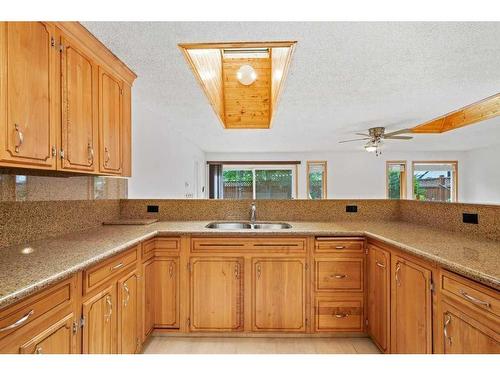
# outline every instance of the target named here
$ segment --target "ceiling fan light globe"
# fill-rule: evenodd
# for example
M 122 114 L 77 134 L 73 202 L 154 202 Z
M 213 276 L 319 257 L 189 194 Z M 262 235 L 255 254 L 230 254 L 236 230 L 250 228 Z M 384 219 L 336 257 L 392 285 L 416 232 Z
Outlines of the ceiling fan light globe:
M 237 72 L 236 75 L 237 78 L 240 83 L 246 86 L 248 86 L 254 83 L 257 78 L 257 74 L 253 67 L 249 65 L 245 64 L 240 67 Z

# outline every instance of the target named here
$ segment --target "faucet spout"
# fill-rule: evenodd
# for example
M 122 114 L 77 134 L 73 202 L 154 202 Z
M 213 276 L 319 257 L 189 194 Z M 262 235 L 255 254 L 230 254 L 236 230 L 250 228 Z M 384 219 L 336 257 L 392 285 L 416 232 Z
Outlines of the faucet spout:
M 254 202 L 252 202 L 251 207 L 251 214 L 250 221 L 253 223 L 257 222 L 256 221 L 256 203 Z

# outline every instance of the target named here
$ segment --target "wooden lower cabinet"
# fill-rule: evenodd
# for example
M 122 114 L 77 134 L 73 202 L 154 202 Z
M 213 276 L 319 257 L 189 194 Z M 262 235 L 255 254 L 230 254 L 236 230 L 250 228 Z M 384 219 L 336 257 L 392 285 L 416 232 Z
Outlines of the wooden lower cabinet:
M 242 275 L 244 263 L 243 258 L 235 257 L 195 257 L 190 259 L 190 305 L 189 330 L 194 331 L 238 331 L 243 329 L 243 279 Z
M 155 312 L 155 303 L 154 299 L 155 291 L 155 272 L 154 273 L 155 266 L 154 259 L 150 259 L 142 265 L 143 285 L 142 300 L 143 300 L 142 304 L 143 314 L 142 341 L 144 341 L 154 328 Z
M 132 272 L 122 278 L 118 282 L 118 296 L 117 303 L 119 304 L 118 311 L 118 337 L 117 341 L 118 347 L 118 353 L 125 354 L 134 354 L 139 350 L 140 346 L 139 305 L 138 282 L 138 274 L 136 270 L 133 270 Z
M 306 331 L 306 258 L 266 258 L 252 258 L 252 330 L 257 331 Z
M 467 312 L 467 309 L 458 308 L 447 302 L 443 301 L 441 304 L 439 320 L 443 323 L 437 333 L 440 345 L 439 352 L 446 354 L 500 354 L 500 334 L 498 331 L 498 325 L 496 325 L 496 330 L 491 328 L 475 319 L 473 312 Z
M 369 243 L 367 250 L 367 279 L 366 300 L 367 332 L 375 343 L 384 353 L 389 351 L 390 337 L 390 276 L 391 278 L 390 269 L 391 265 L 390 258 L 390 252 Z
M 161 328 L 179 328 L 179 257 L 156 259 L 154 262 L 154 275 L 152 287 L 153 291 L 154 315 L 154 326 Z
M 117 321 L 116 284 L 113 284 L 82 303 L 82 315 L 84 320 L 83 333 L 83 340 L 82 351 L 86 354 L 112 354 L 117 352 L 117 342 L 116 333 Z
M 432 293 L 431 289 L 432 277 L 432 271 L 414 262 L 402 257 L 393 254 L 391 262 L 391 270 L 393 276 L 391 280 L 391 352 L 401 354 L 421 354 L 432 353 Z
M 77 345 L 77 330 L 74 313 L 71 313 L 58 320 L 54 323 L 44 327 L 43 324 L 38 331 L 41 333 L 35 333 L 35 336 L 28 341 L 22 344 L 19 349 L 19 353 L 24 354 L 72 354 L 76 353 Z
M 318 332 L 363 332 L 363 294 L 358 293 L 350 294 L 345 293 L 326 296 L 317 297 L 315 304 L 316 317 L 315 330 Z

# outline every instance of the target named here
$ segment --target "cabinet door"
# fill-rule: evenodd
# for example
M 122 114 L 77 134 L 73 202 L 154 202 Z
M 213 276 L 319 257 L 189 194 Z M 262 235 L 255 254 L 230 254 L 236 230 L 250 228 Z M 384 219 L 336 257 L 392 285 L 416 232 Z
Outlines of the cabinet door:
M 252 262 L 253 276 L 253 286 L 252 290 L 253 300 L 252 313 L 254 330 L 299 331 L 304 331 L 306 327 L 305 322 L 306 294 L 305 259 L 299 258 L 254 258 Z
M 74 314 L 71 313 L 54 323 L 42 328 L 42 332 L 35 334 L 33 338 L 20 346 L 19 352 L 22 354 L 71 354 L 76 352 L 77 343 L 76 342 L 77 333 L 74 324 L 76 324 Z
M 143 328 L 142 340 L 144 341 L 146 338 L 152 331 L 154 327 L 154 317 L 155 319 L 154 303 L 155 285 L 154 260 L 152 259 L 143 264 L 143 283 L 144 287 L 143 296 Z
M 100 171 L 104 173 L 115 174 L 121 174 L 122 170 L 122 106 L 123 82 L 99 66 L 99 120 L 100 142 Z
M 55 169 L 56 165 L 55 160 L 56 131 L 57 111 L 57 88 L 55 70 L 57 58 L 54 35 L 54 27 L 47 23 L 41 22 L 1 22 L 0 27 L 0 141 L 0 160 L 12 165 L 18 164 L 35 168 Z
M 134 271 L 118 281 L 118 302 L 119 306 L 118 311 L 118 353 L 125 354 L 133 354 L 138 351 L 140 344 L 139 336 L 138 305 L 138 275 L 135 269 Z
M 193 331 L 228 331 L 241 330 L 243 326 L 242 316 L 243 308 L 242 300 L 243 294 L 243 280 L 242 276 L 243 264 L 243 258 L 208 258 L 192 258 L 190 263 L 191 271 L 190 287 L 191 295 L 190 318 L 190 329 Z
M 382 351 L 387 352 L 389 344 L 390 314 L 390 253 L 372 245 L 368 245 L 367 268 L 368 277 L 367 284 L 367 309 L 368 331 L 369 334 L 376 344 Z
M 98 142 L 98 69 L 93 60 L 80 49 L 78 43 L 63 35 L 61 39 L 61 84 L 62 92 L 61 151 L 62 151 L 60 168 L 66 170 L 89 172 L 96 171 L 98 166 L 97 154 Z
M 441 336 L 439 342 L 443 344 L 442 351 L 445 354 L 500 354 L 500 334 L 469 316 L 464 312 L 445 302 L 442 302 L 441 312 L 442 330 L 437 334 Z
M 432 353 L 432 316 L 431 271 L 413 262 L 397 256 L 393 256 L 391 269 L 394 276 L 391 280 L 391 352 L 402 354 L 421 354 Z
M 153 288 L 154 292 L 154 325 L 163 328 L 179 328 L 179 257 L 165 259 L 156 259 L 154 269 L 154 284 Z
M 88 354 L 112 354 L 116 353 L 116 333 L 117 329 L 116 308 L 116 285 L 115 283 L 83 303 L 82 307 L 84 320 L 83 335 L 83 353 Z

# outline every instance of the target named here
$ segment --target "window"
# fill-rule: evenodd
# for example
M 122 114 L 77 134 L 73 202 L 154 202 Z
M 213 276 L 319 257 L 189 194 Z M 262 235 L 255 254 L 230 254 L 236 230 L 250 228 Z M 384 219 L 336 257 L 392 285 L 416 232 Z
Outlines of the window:
M 413 163 L 413 198 L 417 200 L 449 202 L 457 202 L 458 170 L 458 165 L 457 161 L 421 161 Z
M 407 177 L 406 172 L 406 161 L 387 161 L 386 166 L 387 192 L 387 199 L 406 199 L 406 181 Z
M 209 163 L 209 185 L 210 189 L 209 193 L 209 197 L 215 199 L 291 199 L 296 198 L 296 165 L 278 164 L 217 164 Z
M 307 161 L 307 195 L 308 199 L 327 199 L 327 161 Z

